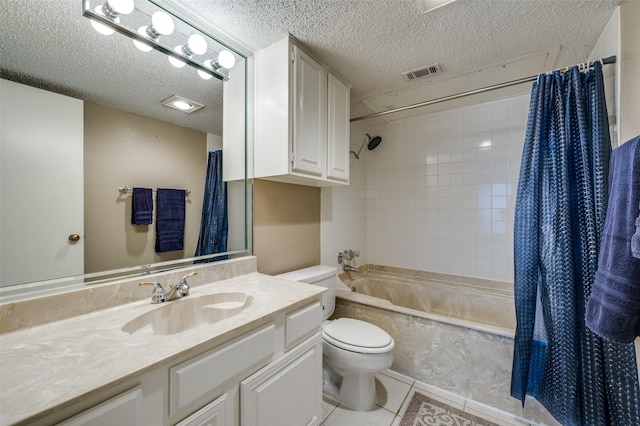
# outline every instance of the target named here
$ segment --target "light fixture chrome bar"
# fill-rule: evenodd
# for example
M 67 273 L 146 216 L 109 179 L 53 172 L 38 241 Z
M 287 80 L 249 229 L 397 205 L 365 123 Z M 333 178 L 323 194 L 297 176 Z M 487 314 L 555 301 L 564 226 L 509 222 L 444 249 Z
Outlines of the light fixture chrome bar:
M 130 38 L 143 43 L 158 51 L 182 61 L 196 69 L 204 72 L 222 81 L 230 80 L 228 76 L 218 71 L 208 67 L 201 63 L 168 47 L 161 43 L 151 39 L 142 36 L 136 32 L 109 19 L 96 13 L 90 9 L 88 0 L 83 1 L 83 16 L 98 22 L 111 28 L 117 32 Z
M 528 77 L 498 84 L 482 88 L 472 90 L 431 100 L 396 108 L 390 110 L 369 114 L 351 119 L 350 122 L 355 122 L 367 119 L 374 118 L 398 112 L 414 109 L 431 105 L 472 95 L 486 92 L 516 85 L 534 81 L 538 79 L 538 75 Z M 616 55 L 599 60 L 603 64 L 612 64 L 616 62 Z M 589 62 L 581 65 L 589 67 L 593 65 L 593 62 Z M 564 68 L 560 71 L 565 71 L 569 68 Z

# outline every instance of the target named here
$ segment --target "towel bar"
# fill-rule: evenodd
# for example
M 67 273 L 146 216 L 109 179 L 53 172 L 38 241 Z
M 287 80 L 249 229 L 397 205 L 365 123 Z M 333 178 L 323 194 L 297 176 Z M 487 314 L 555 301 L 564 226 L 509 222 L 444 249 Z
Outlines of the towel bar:
M 127 192 L 132 192 L 133 188 L 131 187 L 124 186 L 120 186 L 118 189 L 118 191 L 122 194 L 129 193 Z M 191 191 L 189 190 L 185 190 L 186 195 L 187 197 L 189 196 Z M 156 192 L 155 188 L 151 191 Z

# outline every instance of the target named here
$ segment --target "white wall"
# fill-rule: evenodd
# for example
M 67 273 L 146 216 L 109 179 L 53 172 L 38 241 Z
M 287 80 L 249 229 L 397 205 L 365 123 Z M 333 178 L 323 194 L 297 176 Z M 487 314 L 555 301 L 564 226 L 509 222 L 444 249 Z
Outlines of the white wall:
M 337 252 L 347 249 L 360 250 L 361 256 L 355 260 L 357 265 L 367 263 L 367 193 L 366 189 L 367 181 L 367 162 L 373 156 L 378 155 L 380 147 L 374 151 L 368 151 L 365 145 L 358 161 L 353 154 L 350 154 L 350 185 L 322 188 L 321 193 L 321 263 L 327 265 L 337 266 Z M 377 132 L 374 127 L 365 129 L 352 123 L 350 130 L 351 136 L 351 150 L 357 151 L 369 132 L 372 136 Z
M 614 147 L 620 144 L 618 128 L 620 127 L 618 110 L 619 106 L 620 93 L 619 80 L 620 63 L 619 62 L 614 65 L 607 65 L 603 66 L 603 73 L 607 108 L 609 119 L 610 132 L 612 144 Z M 616 8 L 589 57 L 589 61 L 593 61 L 612 56 L 614 55 L 620 58 L 620 7 Z
M 619 102 L 620 126 L 620 141 L 623 143 L 636 136 L 640 135 L 640 21 L 640 2 L 626 0 L 619 6 L 620 16 L 620 54 L 618 58 L 620 70 L 619 74 L 620 94 Z
M 615 114 L 617 127 L 613 141 L 614 147 L 640 134 L 640 79 L 640 44 L 637 40 L 640 40 L 640 1 L 624 1 L 614 12 L 592 51 L 589 60 L 595 60 L 613 55 L 618 56 L 615 66 L 605 66 L 603 72 L 605 79 L 605 86 L 607 101 L 607 106 L 610 118 L 610 125 L 614 124 L 611 116 Z

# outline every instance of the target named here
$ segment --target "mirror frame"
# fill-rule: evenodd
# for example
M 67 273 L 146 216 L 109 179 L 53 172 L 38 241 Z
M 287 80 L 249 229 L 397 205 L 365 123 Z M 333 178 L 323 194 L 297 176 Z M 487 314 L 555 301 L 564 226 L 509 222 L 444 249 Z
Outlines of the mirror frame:
M 251 151 L 249 147 L 249 107 L 250 101 L 248 81 L 251 77 L 251 53 L 246 48 L 233 46 L 232 43 L 241 44 L 228 35 L 214 29 L 210 30 L 204 29 L 205 24 L 179 5 L 163 0 L 145 0 L 166 12 L 176 19 L 215 40 L 223 46 L 244 59 L 241 64 L 244 68 L 244 91 L 245 95 L 244 104 L 244 150 L 245 155 L 244 184 L 244 249 L 202 256 L 179 259 L 155 263 L 79 275 L 18 284 L 0 287 L 0 304 L 13 302 L 29 298 L 57 294 L 84 288 L 87 286 L 99 284 L 119 279 L 124 279 L 191 266 L 199 263 L 214 262 L 218 258 L 230 259 L 248 256 L 252 255 L 252 245 L 253 237 L 249 235 L 253 228 L 253 191 L 248 191 L 251 185 L 249 168 L 252 163 L 247 157 Z M 78 13 L 83 14 L 85 0 L 77 0 L 82 3 L 82 8 Z M 231 39 L 230 43 L 224 39 Z

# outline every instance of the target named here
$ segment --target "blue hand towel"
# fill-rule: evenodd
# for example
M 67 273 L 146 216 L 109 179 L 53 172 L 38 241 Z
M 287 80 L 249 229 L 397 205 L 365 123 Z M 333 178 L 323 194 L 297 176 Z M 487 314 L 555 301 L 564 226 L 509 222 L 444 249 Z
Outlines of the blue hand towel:
M 152 190 L 149 188 L 145 188 L 133 187 L 131 224 L 136 225 L 147 225 L 152 224 L 153 216 L 153 205 Z
M 155 248 L 156 252 L 166 252 L 170 251 L 183 250 L 184 242 L 185 216 L 185 190 L 167 189 L 157 188 L 157 195 L 156 239 L 156 244 Z
M 622 343 L 631 343 L 640 333 L 640 259 L 633 256 L 632 249 L 632 239 L 637 230 L 638 207 L 640 203 L 640 135 L 614 150 L 611 157 L 609 177 L 609 199 L 595 280 L 586 310 L 586 324 L 595 334 L 612 341 Z

